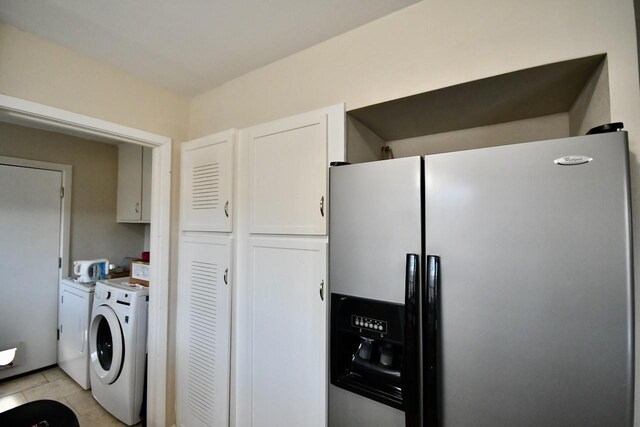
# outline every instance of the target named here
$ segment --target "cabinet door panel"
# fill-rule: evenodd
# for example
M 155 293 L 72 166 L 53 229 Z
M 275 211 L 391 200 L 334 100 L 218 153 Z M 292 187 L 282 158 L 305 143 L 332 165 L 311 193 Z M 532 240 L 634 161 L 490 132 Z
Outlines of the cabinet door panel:
M 142 146 L 131 144 L 120 144 L 118 147 L 118 177 L 117 210 L 117 221 L 121 222 L 134 221 L 140 221 L 142 208 L 141 204 L 142 188 L 141 176 L 142 158 Z
M 177 424 L 185 427 L 200 426 L 227 426 L 229 422 L 230 335 L 231 319 L 231 279 L 229 270 L 231 258 L 231 238 L 226 237 L 199 235 L 183 235 L 181 242 L 180 274 L 177 319 L 176 398 Z
M 150 222 L 151 204 L 151 190 L 152 168 L 152 157 L 153 149 L 150 147 L 142 147 L 142 198 L 141 202 L 142 206 L 141 213 L 141 217 L 142 221 Z
M 320 296 L 320 285 L 326 285 L 326 242 L 297 239 L 274 239 L 255 237 L 250 240 L 250 280 L 252 317 L 251 348 L 251 397 L 252 427 L 293 426 L 326 427 L 327 365 L 327 303 Z M 328 295 L 326 287 L 322 291 Z
M 182 147 L 182 170 L 181 213 L 182 229 L 192 231 L 211 231 L 228 232 L 232 231 L 232 213 L 233 203 L 232 196 L 235 129 L 184 143 Z
M 254 233 L 326 235 L 326 208 L 327 184 L 327 149 L 328 143 L 327 114 L 323 112 L 313 112 L 254 127 L 248 130 L 250 149 L 250 231 Z

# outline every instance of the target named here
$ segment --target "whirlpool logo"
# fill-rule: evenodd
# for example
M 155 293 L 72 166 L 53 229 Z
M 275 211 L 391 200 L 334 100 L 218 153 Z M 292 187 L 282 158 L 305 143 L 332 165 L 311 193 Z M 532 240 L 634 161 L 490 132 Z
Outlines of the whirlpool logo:
M 593 158 L 583 155 L 568 155 L 555 159 L 554 162 L 555 164 L 565 166 L 573 166 L 585 164 L 591 162 Z

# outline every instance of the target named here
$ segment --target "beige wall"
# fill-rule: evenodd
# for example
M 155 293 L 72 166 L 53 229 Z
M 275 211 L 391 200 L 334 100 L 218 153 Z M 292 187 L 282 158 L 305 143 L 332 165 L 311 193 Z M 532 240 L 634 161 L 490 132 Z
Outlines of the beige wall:
M 189 136 L 193 138 L 231 127 L 239 128 L 340 102 L 346 102 L 347 110 L 512 71 L 594 54 L 608 53 L 613 119 L 627 121 L 632 132 L 638 125 L 639 102 L 634 18 L 632 0 L 605 2 L 597 0 L 534 1 L 488 0 L 455 0 L 451 1 L 425 1 L 247 74 L 192 99 L 190 103 Z
M 607 53 L 611 120 L 624 122 L 630 136 L 634 213 L 634 245 L 640 249 L 640 210 L 637 206 L 640 199 L 640 162 L 640 95 L 633 0 L 602 1 L 598 0 L 437 0 L 425 1 L 247 74 L 190 100 L 189 137 L 195 138 L 232 127 L 241 128 L 345 101 L 348 110 L 526 68 L 597 54 Z M 640 284 L 640 251 L 635 252 L 636 282 Z M 636 413 L 640 415 L 640 389 L 636 381 Z M 636 417 L 635 425 L 640 427 L 640 417 Z M 640 327 L 636 327 L 636 336 L 640 338 Z
M 608 66 L 606 59 L 592 75 L 582 91 L 570 109 L 569 116 L 570 136 L 585 135 L 592 128 L 599 125 L 612 122 L 609 86 Z
M 185 140 L 188 120 L 188 100 L 166 89 L 153 85 L 110 66 L 91 59 L 33 35 L 0 23 L 0 93 L 147 131 L 172 138 L 174 142 L 172 153 L 171 241 L 170 290 L 170 324 L 174 325 L 176 293 L 179 168 L 179 144 Z M 173 357 L 175 352 L 171 351 L 169 355 L 167 420 L 170 426 L 175 420 L 173 400 L 174 378 Z
M 144 224 L 120 224 L 116 222 L 117 198 L 118 156 L 117 146 L 85 140 L 65 135 L 3 123 L 0 123 L 0 156 L 5 156 L 71 165 L 72 169 L 71 212 L 70 260 L 104 258 L 117 263 L 125 256 L 139 256 L 144 247 Z
M 488 126 L 467 129 L 388 142 L 396 158 L 456 151 L 496 146 L 540 140 L 569 137 L 569 120 L 568 113 L 558 114 Z

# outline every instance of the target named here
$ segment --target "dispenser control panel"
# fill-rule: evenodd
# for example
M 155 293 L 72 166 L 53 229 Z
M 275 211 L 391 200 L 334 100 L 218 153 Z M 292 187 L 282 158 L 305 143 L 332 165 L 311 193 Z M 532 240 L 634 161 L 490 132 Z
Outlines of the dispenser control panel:
M 351 315 L 351 323 L 353 327 L 360 329 L 364 329 L 383 334 L 387 334 L 387 322 L 385 321 L 369 318 L 363 316 Z

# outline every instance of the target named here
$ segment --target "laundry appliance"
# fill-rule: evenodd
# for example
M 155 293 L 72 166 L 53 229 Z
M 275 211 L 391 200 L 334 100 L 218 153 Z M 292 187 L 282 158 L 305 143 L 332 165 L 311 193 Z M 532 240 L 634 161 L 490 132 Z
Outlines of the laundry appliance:
M 634 357 L 632 246 L 627 132 L 618 132 L 333 167 L 330 171 L 329 273 L 331 292 L 329 427 L 464 427 L 569 426 L 630 427 L 633 422 Z
M 89 358 L 89 328 L 95 287 L 95 283 L 82 283 L 73 278 L 61 279 L 59 287 L 58 316 L 58 365 L 63 370 L 82 387 L 86 390 L 90 388 Z
M 146 363 L 148 305 L 149 293 L 148 288 L 140 285 L 128 283 L 128 278 L 98 281 L 96 285 L 90 330 L 90 351 L 91 363 L 90 376 L 93 396 L 105 409 L 125 424 L 132 425 L 140 421 L 140 412 L 143 399 L 144 380 Z

